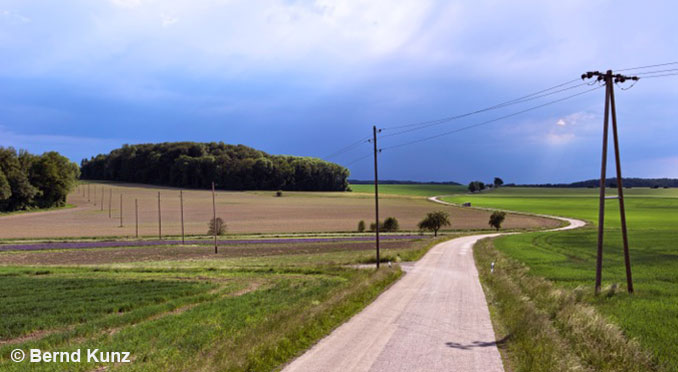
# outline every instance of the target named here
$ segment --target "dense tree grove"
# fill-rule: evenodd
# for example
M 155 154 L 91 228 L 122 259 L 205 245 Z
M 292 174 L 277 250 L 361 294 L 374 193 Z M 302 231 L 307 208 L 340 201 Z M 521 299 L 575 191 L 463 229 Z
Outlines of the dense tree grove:
M 15 149 L 0 147 L 0 211 L 4 212 L 40 208 L 47 208 L 65 205 L 67 195 L 75 185 L 79 176 L 79 170 L 77 164 L 71 162 L 57 152 L 48 152 L 41 155 L 34 155 L 22 150 L 17 152 Z
M 81 162 L 82 179 L 109 180 L 193 188 L 208 188 L 214 180 L 217 188 L 232 190 L 282 190 L 305 191 L 345 191 L 348 186 L 347 180 L 349 173 L 347 169 L 338 165 L 315 158 L 268 154 L 243 145 L 229 145 L 222 143 L 207 143 L 178 142 L 170 143 L 126 145 L 106 155 L 102 154 Z

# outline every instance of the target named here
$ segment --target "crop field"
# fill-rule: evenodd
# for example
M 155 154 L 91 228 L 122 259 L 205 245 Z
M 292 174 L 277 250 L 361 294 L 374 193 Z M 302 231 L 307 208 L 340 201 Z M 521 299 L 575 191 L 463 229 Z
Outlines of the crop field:
M 73 351 L 91 349 L 127 351 L 131 353 L 132 363 L 43 363 L 33 366 L 36 371 L 83 371 L 124 369 L 137 371 L 226 370 L 240 371 L 276 369 L 366 305 L 401 274 L 398 266 L 377 271 L 350 268 L 346 265 L 374 262 L 374 243 L 358 242 L 310 243 L 279 245 L 272 249 L 267 245 L 246 245 L 235 250 L 226 248 L 216 254 L 206 247 L 144 247 L 0 252 L 0 284 L 4 289 L 0 296 L 0 371 L 21 371 L 26 365 L 10 362 L 10 350 L 37 348 L 43 350 Z M 417 259 L 437 240 L 425 237 L 383 242 L 383 253 L 386 260 Z
M 583 302 L 592 306 L 623 330 L 624 334 L 637 341 L 650 352 L 659 367 L 669 371 L 678 370 L 678 247 L 678 189 L 645 189 L 635 188 L 625 190 L 625 196 L 635 294 L 627 296 L 617 199 L 606 200 L 605 238 L 603 268 L 603 295 L 597 297 L 586 295 Z M 559 287 L 579 293 L 592 294 L 595 275 L 598 201 L 596 189 L 581 189 L 505 188 L 493 192 L 476 195 L 456 195 L 443 199 L 455 203 L 472 202 L 474 206 L 479 206 L 574 217 L 592 222 L 588 228 L 558 233 L 531 233 L 495 239 L 494 245 L 499 252 L 526 265 L 532 275 L 545 278 Z M 608 189 L 607 195 L 616 195 L 616 189 Z
M 100 183 L 91 184 L 89 198 L 82 193 L 84 186 L 69 195 L 68 202 L 77 207 L 67 209 L 0 216 L 0 239 L 87 237 L 135 237 L 135 199 L 138 203 L 140 236 L 151 237 L 159 235 L 158 206 L 158 192 L 161 200 L 161 231 L 163 236 L 177 236 L 181 234 L 179 189 L 133 185 Z M 348 232 L 356 230 L 358 221 L 365 220 L 368 225 L 373 221 L 373 197 L 369 194 L 357 192 L 285 192 L 282 197 L 275 197 L 274 192 L 232 192 L 218 191 L 216 195 L 217 216 L 222 218 L 227 224 L 228 234 L 267 233 Z M 488 229 L 489 212 L 464 208 L 448 207 L 431 203 L 422 195 L 430 196 L 446 190 L 459 190 L 459 186 L 430 187 L 426 185 L 393 185 L 392 194 L 385 193 L 380 199 L 380 215 L 386 217 L 392 216 L 398 219 L 402 230 L 416 230 L 416 224 L 430 211 L 444 209 L 450 213 L 453 230 Z M 212 196 L 209 190 L 190 190 L 184 192 L 184 209 L 185 231 L 187 235 L 206 235 L 208 223 L 212 217 Z M 552 220 L 527 216 L 511 215 L 506 220 L 505 227 L 511 229 L 529 229 L 558 224 Z M 120 228 L 120 195 L 123 199 L 122 224 Z M 397 195 L 401 191 L 408 195 Z M 111 211 L 109 218 L 109 196 Z
M 370 236 L 335 233 L 354 229 L 359 219 L 369 220 L 373 209 L 371 195 L 358 193 L 287 193 L 277 198 L 270 192 L 217 192 L 218 215 L 225 219 L 233 236 L 221 237 L 217 254 L 202 236 L 193 236 L 184 246 L 173 240 L 122 240 L 114 237 L 130 237 L 134 230 L 133 199 L 138 199 L 142 234 L 152 237 L 157 233 L 157 192 L 161 193 L 163 234 L 179 234 L 179 190 L 141 186 L 97 184 L 97 206 L 92 188 L 89 203 L 80 188 L 68 197 L 74 208 L 11 215 L 0 218 L 0 234 L 5 238 L 0 255 L 0 313 L 0 371 L 22 371 L 27 365 L 10 361 L 12 349 L 58 350 L 64 352 L 93 349 L 129 352 L 131 363 L 96 361 L 81 363 L 41 363 L 30 366 L 37 371 L 158 371 L 266 371 L 278 369 L 363 308 L 401 275 L 400 266 L 383 264 L 381 271 L 354 267 L 375 262 L 374 243 Z M 411 228 L 429 210 L 446 209 L 451 213 L 454 229 L 486 229 L 489 212 L 463 208 L 438 206 L 415 194 L 431 191 L 411 191 L 406 195 L 384 195 L 382 214 L 397 216 L 404 228 Z M 458 230 L 436 239 L 429 235 L 403 234 L 387 236 L 381 243 L 383 263 L 417 260 L 438 242 L 469 232 Z M 204 235 L 211 212 L 211 191 L 184 191 L 184 205 L 187 234 Z M 535 217 L 509 215 L 506 227 L 526 229 L 557 226 L 554 220 Z M 119 225 L 119 197 L 123 194 L 123 229 Z M 111 219 L 108 215 L 108 188 L 112 187 Z M 106 201 L 101 211 L 101 187 Z M 261 237 L 257 232 L 278 232 Z M 300 237 L 289 232 L 310 232 Z M 53 238 L 77 237 L 74 241 Z

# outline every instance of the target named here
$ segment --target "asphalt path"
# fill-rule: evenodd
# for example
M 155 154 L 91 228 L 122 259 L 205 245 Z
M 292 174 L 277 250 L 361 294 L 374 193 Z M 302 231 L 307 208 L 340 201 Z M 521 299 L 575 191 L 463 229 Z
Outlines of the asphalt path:
M 496 340 L 483 290 L 480 284 L 472 253 L 473 245 L 480 239 L 497 236 L 502 234 L 483 234 L 458 238 L 436 245 L 420 260 L 406 269 L 406 275 L 381 295 L 371 304 L 284 368 L 284 372 L 309 371 L 467 371 L 499 372 L 504 371 L 497 344 L 503 340 Z M 583 221 L 553 216 L 570 224 L 550 231 L 557 231 L 577 228 L 586 225 Z M 431 198 L 435 202 L 447 204 L 435 198 Z

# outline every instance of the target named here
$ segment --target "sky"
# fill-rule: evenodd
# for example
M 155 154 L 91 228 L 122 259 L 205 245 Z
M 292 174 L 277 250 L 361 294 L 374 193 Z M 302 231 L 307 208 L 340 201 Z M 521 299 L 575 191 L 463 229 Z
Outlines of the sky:
M 568 182 L 600 177 L 604 90 L 573 82 L 552 95 L 404 133 L 396 127 L 463 114 L 521 97 L 575 79 L 589 70 L 623 69 L 678 61 L 678 3 L 671 1 L 545 1 L 309 0 L 64 0 L 60 1 L 0 0 L 0 144 L 39 153 L 56 150 L 76 162 L 127 144 L 174 141 L 219 141 L 250 146 L 270 153 L 320 157 L 349 167 L 353 179 L 373 179 L 372 144 L 362 141 L 372 135 L 372 125 L 382 129 L 378 139 L 380 178 L 425 181 L 489 181 L 497 176 L 514 183 Z M 629 82 L 615 87 L 622 166 L 624 177 L 678 177 L 678 76 L 647 79 L 641 79 L 629 90 Z M 623 71 L 629 74 L 678 68 L 674 65 Z M 445 135 L 440 135 L 507 115 L 511 117 Z M 582 92 L 578 96 L 521 113 L 521 111 Z M 354 143 L 359 143 L 334 157 L 328 156 Z M 411 145 L 398 145 L 433 137 Z

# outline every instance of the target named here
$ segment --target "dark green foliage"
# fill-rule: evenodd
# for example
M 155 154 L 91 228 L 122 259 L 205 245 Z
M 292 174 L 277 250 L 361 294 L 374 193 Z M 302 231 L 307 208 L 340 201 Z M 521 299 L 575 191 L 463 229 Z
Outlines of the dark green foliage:
M 228 145 L 221 142 L 215 143 L 176 142 L 153 144 L 126 145 L 106 155 L 101 154 L 88 160 L 84 159 L 81 165 L 83 179 L 109 180 L 195 188 L 208 188 L 214 180 L 218 188 L 232 190 L 280 190 L 303 191 L 345 191 L 348 186 L 347 180 L 349 173 L 347 169 L 336 164 L 314 158 L 279 155 L 272 155 L 241 145 Z
M 505 219 L 506 215 L 506 213 L 501 211 L 494 211 L 490 217 L 489 221 L 489 225 L 494 228 L 498 231 L 501 227 L 501 225 Z
M 389 217 L 384 221 L 379 221 L 379 231 L 384 232 L 394 232 L 399 230 L 399 225 L 398 220 L 394 217 Z M 370 231 L 376 231 L 376 225 L 374 222 L 370 224 Z
M 226 225 L 223 220 L 219 217 L 217 217 L 215 221 L 215 219 L 211 219 L 208 225 L 209 227 L 208 231 L 208 235 L 215 235 L 215 231 L 216 231 L 216 235 L 224 235 L 226 232 Z
M 358 232 L 364 232 L 366 228 L 366 225 L 364 220 L 360 220 L 362 221 L 359 221 L 358 226 L 357 228 Z
M 480 181 L 473 181 L 469 183 L 468 190 L 471 192 L 481 191 L 485 189 L 486 187 L 484 183 Z
M 439 229 L 445 226 L 450 226 L 449 214 L 444 211 L 428 212 L 427 215 L 423 220 L 418 223 L 418 229 L 423 230 L 433 231 L 436 237 Z
M 398 220 L 394 217 L 388 217 L 384 222 L 383 227 L 384 231 L 390 232 L 394 232 L 399 230 L 399 225 Z
M 65 205 L 67 195 L 74 186 L 79 175 L 79 171 L 77 165 L 71 162 L 66 158 L 55 152 L 48 152 L 39 156 L 30 154 L 24 151 L 17 152 L 14 148 L 0 148 L 0 211 L 4 212 L 36 208 L 43 208 L 56 207 Z
M 499 187 L 503 185 L 504 183 L 502 179 L 498 177 L 495 177 L 493 182 L 494 186 L 495 187 Z
M 283 192 L 282 190 L 278 190 L 276 193 L 276 197 L 281 197 L 283 196 Z

